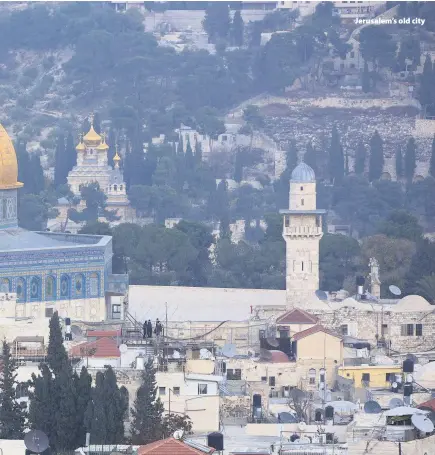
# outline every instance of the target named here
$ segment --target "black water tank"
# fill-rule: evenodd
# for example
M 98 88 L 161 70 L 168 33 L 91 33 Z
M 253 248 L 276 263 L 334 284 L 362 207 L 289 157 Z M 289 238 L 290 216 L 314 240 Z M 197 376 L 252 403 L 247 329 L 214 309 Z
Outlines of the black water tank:
M 327 406 L 325 409 L 325 419 L 328 420 L 333 419 L 334 415 L 334 408 L 331 406 Z
M 253 407 L 256 408 L 261 408 L 261 395 L 257 394 L 254 394 L 253 397 Z
M 359 286 L 364 286 L 365 280 L 363 276 L 357 276 L 356 279 L 356 285 Z
M 413 387 L 411 383 L 409 383 L 404 385 L 404 389 L 403 393 L 405 397 L 408 397 L 412 395 L 413 391 Z
M 413 373 L 414 371 L 414 363 L 412 360 L 408 359 L 403 362 L 403 372 L 406 373 Z
M 70 324 L 71 326 L 71 320 L 68 316 L 66 319 L 65 317 L 65 325 L 69 326 Z
M 213 432 L 208 435 L 207 446 L 213 448 L 218 452 L 224 450 L 223 439 L 223 434 L 219 432 Z

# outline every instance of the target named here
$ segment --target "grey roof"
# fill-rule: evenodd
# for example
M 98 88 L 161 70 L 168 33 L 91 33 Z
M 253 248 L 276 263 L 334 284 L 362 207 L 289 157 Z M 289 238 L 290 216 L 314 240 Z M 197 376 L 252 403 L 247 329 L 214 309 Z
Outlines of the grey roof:
M 85 246 L 89 246 L 89 244 L 97 245 L 105 238 L 110 239 L 110 237 L 104 236 L 75 235 L 51 233 L 49 232 L 36 232 L 30 231 L 20 228 L 12 228 L 10 229 L 0 229 L 0 251 L 23 250 L 70 247 Z
M 113 169 L 110 175 L 110 184 L 123 184 L 123 176 L 119 168 L 114 168 L 116 169 Z
M 313 169 L 308 165 L 304 162 L 301 162 L 300 164 L 296 166 L 291 175 L 291 180 L 297 182 L 315 182 L 315 174 Z

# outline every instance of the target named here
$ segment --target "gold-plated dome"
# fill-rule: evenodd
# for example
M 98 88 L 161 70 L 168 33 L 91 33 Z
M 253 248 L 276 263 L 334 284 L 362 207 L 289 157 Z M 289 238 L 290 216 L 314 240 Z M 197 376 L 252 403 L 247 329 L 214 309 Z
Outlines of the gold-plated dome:
M 88 132 L 84 137 L 84 141 L 89 142 L 99 142 L 101 141 L 101 137 L 94 129 L 93 125 L 92 123 L 90 129 Z
M 85 150 L 85 146 L 83 142 L 83 134 L 80 134 L 80 143 L 76 146 L 76 150 L 79 151 L 83 151 Z
M 115 167 L 119 167 L 119 163 L 121 160 L 121 158 L 118 153 L 118 147 L 116 144 L 116 150 L 115 155 L 113 159 L 113 160 Z
M 14 189 L 23 187 L 23 183 L 18 182 L 18 165 L 15 150 L 12 142 L 8 134 L 2 125 L 0 123 L 0 190 Z
M 99 150 L 108 150 L 109 148 L 109 147 L 106 142 L 105 138 L 105 134 L 103 132 L 102 136 L 102 140 L 101 144 L 96 147 L 98 151 Z

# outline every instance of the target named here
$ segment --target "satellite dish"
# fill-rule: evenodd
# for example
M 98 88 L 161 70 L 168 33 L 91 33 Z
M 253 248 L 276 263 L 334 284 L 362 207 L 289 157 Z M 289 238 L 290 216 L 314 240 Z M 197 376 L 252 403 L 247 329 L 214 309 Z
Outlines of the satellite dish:
M 278 414 L 279 419 L 278 419 L 280 423 L 297 423 L 297 421 L 296 417 L 292 414 L 288 412 L 282 412 Z
M 175 350 L 174 349 L 172 357 L 175 359 L 180 359 L 181 356 L 179 351 Z
M 128 350 L 128 346 L 125 344 L 121 344 L 119 347 L 119 351 L 122 353 L 126 353 Z
M 393 295 L 398 296 L 400 296 L 402 293 L 401 289 L 397 286 L 395 285 L 391 285 L 389 286 L 389 290 Z
M 303 444 L 308 444 L 312 441 L 309 438 L 305 437 L 301 437 L 298 441 L 298 443 Z
M 404 405 L 402 400 L 398 398 L 392 398 L 389 403 L 389 408 L 392 409 L 399 407 Z
M 377 414 L 382 412 L 382 409 L 378 402 L 374 401 L 367 401 L 364 405 L 364 409 L 365 413 L 370 414 Z
M 226 357 L 231 358 L 235 356 L 236 354 L 236 346 L 233 344 L 225 344 L 222 349 L 222 355 Z
M 31 452 L 39 454 L 45 451 L 49 446 L 49 441 L 47 435 L 43 432 L 39 430 L 33 430 L 25 434 L 24 441 L 26 448 Z
M 424 433 L 431 433 L 433 432 L 435 428 L 433 422 L 425 415 L 419 414 L 416 414 L 412 415 L 411 420 L 414 426 L 420 431 Z
M 301 431 L 305 431 L 307 427 L 307 424 L 306 423 L 302 421 L 302 423 L 301 421 L 298 425 L 298 429 Z
M 267 362 L 271 361 L 273 357 L 271 352 L 269 350 L 265 349 L 260 349 L 260 359 Z
M 213 356 L 212 355 L 210 351 L 204 348 L 203 348 L 201 349 L 200 350 L 200 359 L 204 360 L 209 359 Z
M 317 290 L 316 292 L 315 290 L 315 294 L 319 300 L 325 301 L 328 300 L 328 296 L 326 292 L 321 290 Z
M 180 440 L 182 439 L 184 434 L 184 430 L 180 429 L 178 430 L 176 430 L 173 435 L 174 439 Z
M 267 343 L 271 346 L 274 347 L 279 347 L 279 343 L 277 339 L 275 338 L 266 338 Z

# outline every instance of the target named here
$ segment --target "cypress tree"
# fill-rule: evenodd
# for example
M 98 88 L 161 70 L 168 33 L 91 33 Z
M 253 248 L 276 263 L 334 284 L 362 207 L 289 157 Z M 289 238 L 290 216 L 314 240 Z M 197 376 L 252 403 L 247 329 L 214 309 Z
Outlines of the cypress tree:
M 406 147 L 404 161 L 404 173 L 408 183 L 412 183 L 416 167 L 416 146 L 415 141 L 412 136 L 408 141 Z
M 336 183 L 340 183 L 344 176 L 345 166 L 343 149 L 341 145 L 339 136 L 338 131 L 335 125 L 334 126 L 331 135 L 331 140 L 329 150 L 329 168 L 330 178 L 332 182 Z
M 115 155 L 116 151 L 117 140 L 116 139 L 116 134 L 114 129 L 112 126 L 109 131 L 108 139 L 107 143 L 109 147 L 108 152 L 108 164 L 113 167 L 114 166 L 113 159 Z
M 370 74 L 368 69 L 368 65 L 367 61 L 365 61 L 362 76 L 362 89 L 364 93 L 366 93 L 370 91 Z
M 231 33 L 232 43 L 233 45 L 238 47 L 243 46 L 244 40 L 244 23 L 240 10 L 237 10 L 234 15 L 233 20 L 231 26 Z
M 296 145 L 296 143 L 293 139 L 288 145 L 288 150 L 286 154 L 286 169 L 291 173 L 297 165 L 298 163 L 298 153 Z
M 420 102 L 426 109 L 430 111 L 431 107 L 434 103 L 434 99 L 433 78 L 433 70 L 432 61 L 429 53 L 426 57 L 424 64 L 420 82 L 419 97 Z
M 383 171 L 384 163 L 383 145 L 382 140 L 379 134 L 376 130 L 370 141 L 370 147 L 369 170 L 369 180 L 371 181 L 378 180 L 381 176 Z
M 195 161 L 197 166 L 199 166 L 202 162 L 202 157 L 203 159 L 202 152 L 202 147 L 200 142 L 198 141 L 196 141 L 195 146 Z
M 234 176 L 234 180 L 239 183 L 243 180 L 243 160 L 242 153 L 239 149 L 236 153 L 235 162 Z
M 94 115 L 93 122 L 94 130 L 99 134 L 101 134 L 101 121 L 100 116 L 98 112 L 97 111 Z
M 17 374 L 17 365 L 12 357 L 8 343 L 4 339 L 2 349 L 3 370 L 0 375 L 0 439 L 22 440 L 25 421 L 25 410 L 16 402 L 16 387 L 18 384 L 16 380 Z
M 226 180 L 221 180 L 218 185 L 215 195 L 214 207 L 214 211 L 219 220 L 224 214 L 228 213 L 229 207 L 228 185 Z
M 131 410 L 132 414 L 131 431 L 131 439 L 133 444 L 147 444 L 160 439 L 163 433 L 163 428 L 162 419 L 164 408 L 162 403 L 157 396 L 157 387 L 155 375 L 156 371 L 153 366 L 151 358 L 146 364 L 142 374 L 142 380 L 141 385 L 138 390 L 136 398 L 134 402 L 134 406 Z
M 73 167 L 77 165 L 77 151 L 74 143 L 74 139 L 72 133 L 70 132 L 67 137 L 66 142 L 66 156 L 67 162 L 66 171 L 67 175 L 73 168 Z
M 89 431 L 91 435 L 91 444 L 106 444 L 108 434 L 107 431 L 107 424 L 106 407 L 104 389 L 104 374 L 99 371 L 96 375 L 95 386 L 92 392 L 92 402 L 89 402 L 87 412 L 87 424 L 89 427 Z
M 67 353 L 63 343 L 63 337 L 60 325 L 59 317 L 57 311 L 55 311 L 49 322 L 49 342 L 47 350 L 47 363 L 55 375 L 66 369 L 71 371 L 71 365 L 69 361 Z
M 404 175 L 403 162 L 402 150 L 400 145 L 399 145 L 396 151 L 395 159 L 396 179 L 399 180 Z
M 363 174 L 365 170 L 366 158 L 366 150 L 365 146 L 362 141 L 359 141 L 356 151 L 355 156 L 355 167 L 354 165 L 355 174 L 359 175 Z
M 185 160 L 186 168 L 188 171 L 192 171 L 194 168 L 195 162 L 193 154 L 193 151 L 190 142 L 190 140 L 187 141 L 185 156 Z
M 219 238 L 222 239 L 226 238 L 227 239 L 231 240 L 231 235 L 229 213 L 225 213 L 221 216 L 220 220 L 219 229 Z
M 30 175 L 28 175 L 27 180 L 28 184 L 27 192 L 34 194 L 38 194 L 44 190 L 45 184 L 45 180 L 44 175 L 39 156 L 33 153 L 29 159 L 29 164 L 31 171 Z
M 429 174 L 433 177 L 435 177 L 435 135 L 434 135 L 431 148 L 431 154 L 429 170 Z
M 317 153 L 313 146 L 311 140 L 307 145 L 306 151 L 304 155 L 304 162 L 312 168 L 316 174 L 317 175 L 318 168 L 317 163 Z
M 31 174 L 30 163 L 30 158 L 26 148 L 27 144 L 22 141 L 17 143 L 16 149 L 16 153 L 18 166 L 18 181 L 24 183 L 23 193 L 29 193 L 27 186 L 28 181 Z
M 91 124 L 88 117 L 86 117 L 83 122 L 82 127 L 82 132 L 85 134 L 90 130 Z
M 117 384 L 117 380 L 112 368 L 110 366 L 105 369 L 103 387 L 107 432 L 105 443 L 108 444 L 118 444 L 123 442 L 124 436 L 124 419 L 125 415 L 124 400 L 121 392 Z
M 77 415 L 77 419 L 79 423 L 78 427 L 77 440 L 77 444 L 81 447 L 85 445 L 86 439 L 86 435 L 87 429 L 85 423 L 85 414 L 92 396 L 92 377 L 88 372 L 85 366 L 83 366 L 79 376 L 75 375 L 77 399 L 76 407 Z
M 143 184 L 146 177 L 145 174 L 145 160 L 142 141 L 141 141 L 140 137 L 136 137 L 130 144 L 128 153 L 126 154 L 124 170 L 124 176 L 128 187 L 139 185 Z
M 55 152 L 54 180 L 54 183 L 56 187 L 67 183 L 67 162 L 65 154 L 65 138 L 62 133 L 58 135 Z

